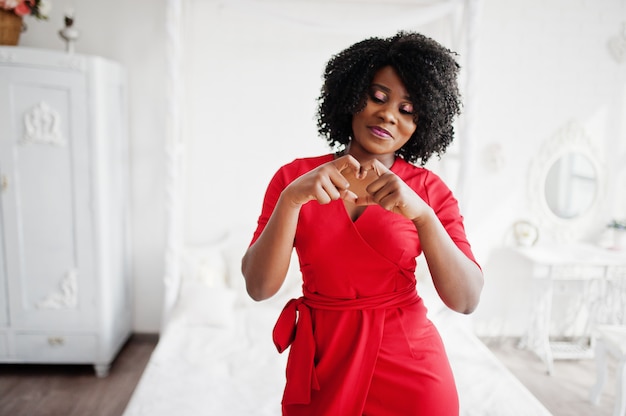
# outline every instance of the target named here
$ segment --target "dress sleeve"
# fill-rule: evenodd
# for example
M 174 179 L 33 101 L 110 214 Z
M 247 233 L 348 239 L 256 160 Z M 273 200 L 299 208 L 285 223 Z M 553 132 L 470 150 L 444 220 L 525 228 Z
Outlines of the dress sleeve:
M 287 175 L 287 167 L 283 166 L 276 172 L 270 181 L 264 197 L 261 213 L 257 222 L 257 226 L 250 244 L 251 245 L 258 239 L 269 220 L 280 196 L 285 187 L 291 182 Z
M 258 219 L 257 226 L 250 244 L 251 245 L 259 238 L 270 218 L 280 196 L 283 191 L 290 183 L 301 175 L 322 164 L 333 160 L 334 154 L 328 154 L 323 156 L 308 158 L 298 158 L 283 166 L 275 173 L 270 182 L 266 191 L 262 207 L 261 213 Z
M 424 187 L 426 192 L 427 202 L 433 209 L 439 219 L 451 238 L 463 253 L 480 267 L 474 256 L 466 236 L 463 221 L 463 217 L 460 212 L 457 200 L 442 179 L 432 172 L 427 173 L 424 183 Z

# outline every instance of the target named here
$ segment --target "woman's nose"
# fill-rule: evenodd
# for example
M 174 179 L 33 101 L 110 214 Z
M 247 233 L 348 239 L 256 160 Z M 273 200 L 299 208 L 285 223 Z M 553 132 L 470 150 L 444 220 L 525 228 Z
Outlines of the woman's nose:
M 378 115 L 383 121 L 394 124 L 397 122 L 397 116 L 394 111 L 392 106 L 388 105 L 382 105 L 378 112 Z

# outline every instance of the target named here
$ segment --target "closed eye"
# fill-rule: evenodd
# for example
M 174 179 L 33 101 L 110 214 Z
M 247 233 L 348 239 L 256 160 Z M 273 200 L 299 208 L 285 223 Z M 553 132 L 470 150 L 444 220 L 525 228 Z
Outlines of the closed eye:
M 404 103 L 406 104 L 402 104 L 400 108 L 400 112 L 404 114 L 410 115 L 414 114 L 414 110 L 413 105 L 409 103 Z
M 371 89 L 369 93 L 369 97 L 373 102 L 378 103 L 384 103 L 388 101 L 388 97 L 386 93 L 382 91 L 374 89 Z
M 369 99 L 373 102 L 377 104 L 382 104 L 386 103 L 390 100 L 388 93 L 384 90 L 382 86 L 374 85 L 376 86 L 372 86 L 368 93 Z M 401 114 L 408 115 L 414 115 L 414 108 L 412 102 L 405 102 L 400 103 L 399 111 Z

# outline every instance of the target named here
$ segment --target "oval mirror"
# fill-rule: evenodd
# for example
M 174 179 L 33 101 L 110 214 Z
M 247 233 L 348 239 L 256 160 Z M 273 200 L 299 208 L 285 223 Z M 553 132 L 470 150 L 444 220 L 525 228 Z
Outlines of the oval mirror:
M 529 219 L 537 226 L 544 242 L 548 241 L 561 243 L 578 241 L 589 236 L 598 229 L 599 210 L 602 206 L 606 185 L 604 181 L 605 173 L 591 140 L 581 125 L 575 122 L 570 122 L 563 126 L 551 137 L 545 141 L 530 166 L 528 186 L 530 206 L 535 215 Z
M 593 163 L 585 154 L 573 151 L 562 154 L 549 168 L 545 181 L 545 196 L 547 205 L 556 216 L 563 219 L 574 219 L 586 213 L 592 206 L 597 195 L 598 182 L 597 173 Z

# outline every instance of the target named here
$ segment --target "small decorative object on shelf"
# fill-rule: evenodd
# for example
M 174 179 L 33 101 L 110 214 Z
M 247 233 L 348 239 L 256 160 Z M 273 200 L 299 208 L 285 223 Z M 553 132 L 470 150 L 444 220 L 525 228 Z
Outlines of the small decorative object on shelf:
M 66 52 L 70 53 L 74 53 L 74 42 L 79 38 L 79 33 L 73 26 L 75 21 L 73 9 L 69 9 L 66 13 L 64 19 L 65 27 L 59 31 L 59 36 L 66 41 Z
M 522 220 L 516 221 L 513 225 L 513 232 L 517 245 L 523 247 L 529 247 L 534 245 L 537 241 L 539 236 L 538 229 L 536 226 L 528 221 Z
M 47 20 L 51 7 L 51 3 L 45 0 L 0 0 L 0 45 L 17 46 L 21 32 L 26 31 L 26 27 L 22 17 L 30 15 L 41 20 Z

